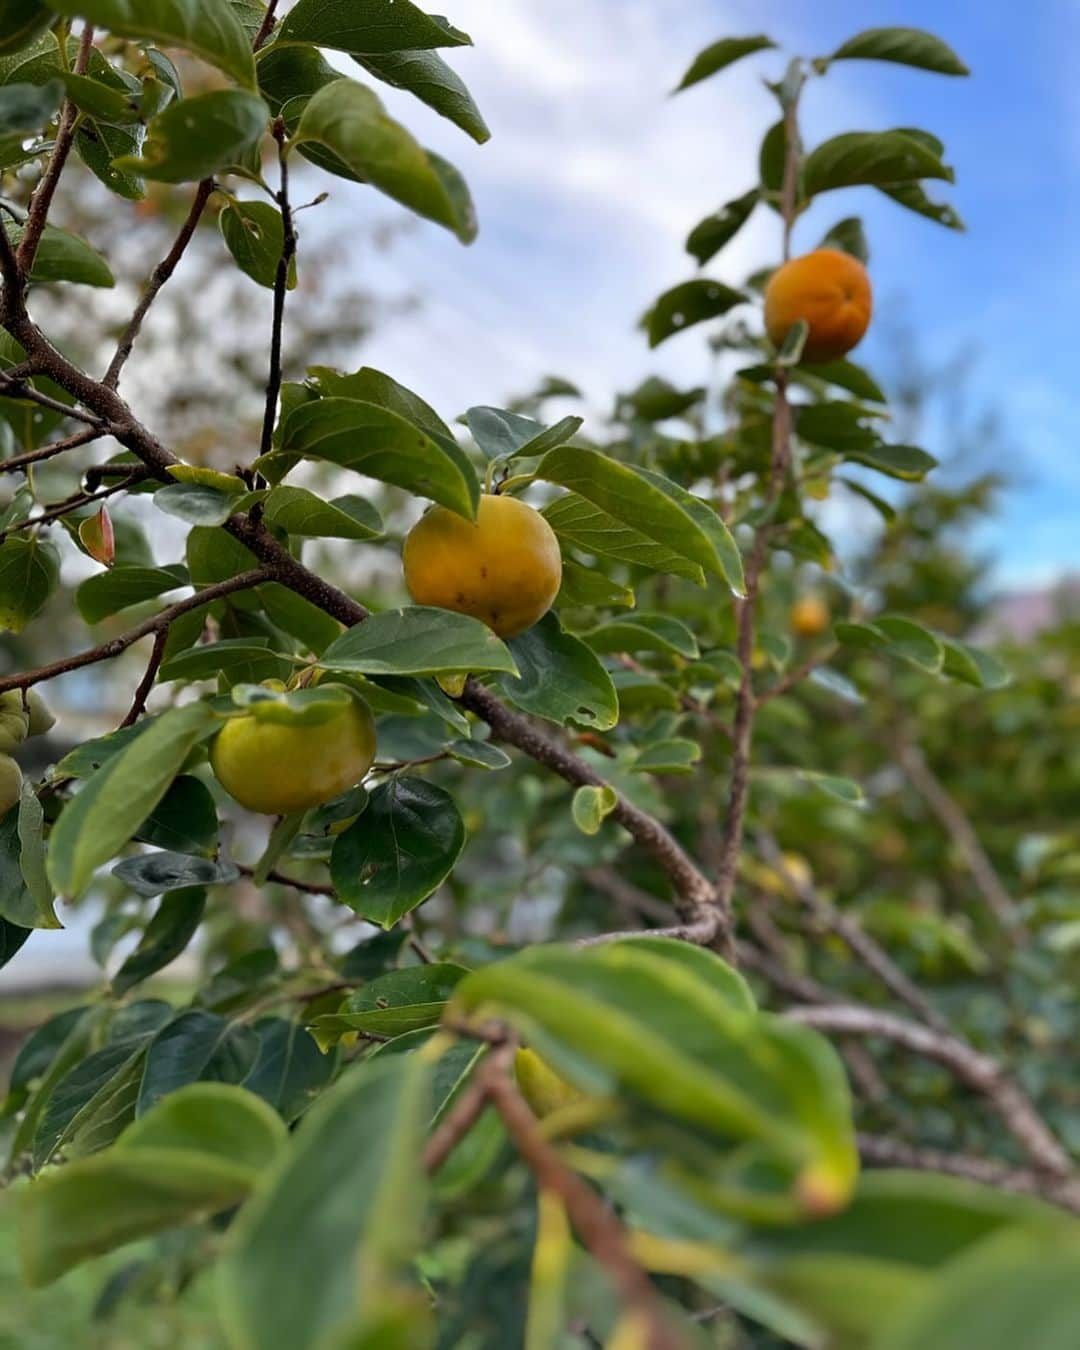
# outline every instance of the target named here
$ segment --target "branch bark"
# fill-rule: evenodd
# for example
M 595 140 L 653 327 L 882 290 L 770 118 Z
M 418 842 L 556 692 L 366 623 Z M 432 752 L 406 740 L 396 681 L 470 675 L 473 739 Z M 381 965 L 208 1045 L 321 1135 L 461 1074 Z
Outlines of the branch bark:
M 297 239 L 289 195 L 289 178 L 286 148 L 286 129 L 282 117 L 277 117 L 273 125 L 273 134 L 278 146 L 280 185 L 277 200 L 281 211 L 283 230 L 283 245 L 275 276 L 269 376 L 267 384 L 264 418 L 260 443 L 260 456 L 270 453 L 282 381 L 282 350 L 285 306 L 290 272 L 297 247 Z

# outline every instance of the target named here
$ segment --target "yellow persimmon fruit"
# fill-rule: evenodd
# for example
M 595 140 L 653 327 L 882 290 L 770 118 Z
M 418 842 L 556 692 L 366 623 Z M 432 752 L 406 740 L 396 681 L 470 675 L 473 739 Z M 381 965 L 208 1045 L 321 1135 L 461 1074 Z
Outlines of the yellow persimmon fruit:
M 784 263 L 770 278 L 765 294 L 765 326 L 770 339 L 778 348 L 796 321 L 805 320 L 810 327 L 803 351 L 803 360 L 814 364 L 839 359 L 857 345 L 866 333 L 872 313 L 872 290 L 866 270 L 857 259 L 839 250 L 823 248 Z
M 562 1108 L 584 1100 L 586 1095 L 558 1075 L 535 1051 L 523 1047 L 516 1052 L 514 1069 L 518 1087 L 536 1116 L 542 1119 Z
M 271 815 L 287 815 L 312 808 L 340 795 L 363 779 L 374 761 L 376 746 L 375 726 L 369 709 L 353 698 L 347 704 L 316 725 L 269 720 L 250 714 L 228 720 L 215 740 L 209 758 L 218 781 L 233 798 L 253 812 Z
M 427 512 L 407 536 L 403 553 L 405 580 L 414 602 L 448 609 L 480 619 L 502 638 L 518 636 L 539 621 L 549 610 L 561 585 L 562 563 L 557 537 L 543 516 L 527 504 L 508 496 L 483 495 L 474 522 L 438 505 Z
M 828 629 L 831 618 L 829 608 L 823 599 L 815 595 L 808 595 L 797 600 L 790 610 L 790 625 L 795 634 L 802 638 L 816 638 Z
M 17 763 L 6 754 L 0 754 L 0 816 L 6 815 L 19 801 L 22 783 L 22 773 Z

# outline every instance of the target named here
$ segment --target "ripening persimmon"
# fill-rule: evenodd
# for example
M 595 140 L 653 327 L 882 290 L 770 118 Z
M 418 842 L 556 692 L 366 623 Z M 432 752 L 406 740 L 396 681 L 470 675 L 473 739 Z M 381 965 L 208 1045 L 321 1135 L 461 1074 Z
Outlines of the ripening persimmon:
M 352 698 L 319 722 L 288 723 L 251 713 L 228 720 L 213 743 L 209 759 L 218 781 L 234 799 L 251 811 L 269 815 L 286 815 L 310 809 L 338 796 L 361 781 L 375 760 L 376 736 L 373 717 L 364 703 Z
M 810 326 L 801 358 L 810 363 L 828 362 L 844 356 L 860 342 L 868 328 L 872 311 L 872 291 L 867 271 L 855 257 L 836 249 L 822 248 L 784 263 L 771 277 L 765 292 L 765 325 L 770 340 L 779 348 L 791 328 L 801 319 Z
M 828 606 L 820 596 L 810 594 L 799 598 L 791 608 L 789 617 L 792 631 L 801 638 L 816 638 L 828 629 L 831 617 Z
M 431 508 L 407 535 L 403 551 L 404 571 L 407 588 L 416 603 L 452 610 L 481 620 L 502 638 L 515 637 L 533 626 L 550 610 L 561 584 L 562 561 L 557 537 L 545 518 L 531 506 L 512 497 L 487 494 L 481 497 L 475 522 L 441 506 Z

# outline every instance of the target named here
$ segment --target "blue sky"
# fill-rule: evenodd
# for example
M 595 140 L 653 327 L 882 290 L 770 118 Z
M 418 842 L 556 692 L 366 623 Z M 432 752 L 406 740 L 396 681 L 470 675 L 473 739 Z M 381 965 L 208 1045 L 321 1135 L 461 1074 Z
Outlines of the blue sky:
M 446 0 L 451 19 L 472 33 L 476 48 L 448 54 L 484 108 L 494 139 L 478 148 L 427 110 L 390 90 L 386 102 L 425 143 L 454 159 L 471 183 L 481 219 L 481 239 L 467 251 L 434 227 L 423 226 L 363 266 L 363 277 L 389 296 L 417 288 L 424 305 L 381 326 L 362 356 L 416 387 L 450 416 L 475 402 L 499 402 L 549 371 L 571 375 L 588 390 L 594 415 L 603 416 L 613 393 L 655 370 L 687 385 L 704 379 L 708 362 L 700 336 L 682 336 L 650 355 L 633 324 L 658 291 L 693 274 L 681 244 L 691 224 L 754 182 L 757 140 L 776 114 L 760 77 L 783 69 L 776 54 L 748 62 L 673 100 L 665 97 L 697 49 L 720 36 L 764 31 L 792 50 L 823 54 L 863 27 L 897 23 L 928 27 L 950 42 L 974 70 L 971 80 L 949 79 L 877 63 L 841 63 L 811 89 L 803 127 L 810 143 L 841 130 L 917 125 L 941 135 L 959 179 L 948 194 L 969 226 L 955 235 L 861 190 L 827 198 L 801 223 L 796 248 L 810 248 L 839 215 L 863 214 L 870 232 L 879 324 L 859 353 L 871 368 L 888 369 L 887 332 L 902 319 L 918 333 L 920 353 L 931 361 L 974 352 L 973 392 L 992 403 L 1004 419 L 1012 485 L 1001 518 L 984 538 L 1004 584 L 1036 583 L 1079 565 L 1080 457 L 1075 448 L 1073 317 L 1078 311 L 1080 232 L 1080 7 L 1071 0 L 1038 0 L 1020 10 L 1006 0 L 824 0 L 596 0 Z M 731 283 L 777 255 L 776 221 L 763 210 L 709 270 Z M 318 227 L 340 229 L 343 217 L 387 219 L 388 209 L 361 189 L 340 187 Z M 950 462 L 949 426 L 941 426 L 928 447 Z

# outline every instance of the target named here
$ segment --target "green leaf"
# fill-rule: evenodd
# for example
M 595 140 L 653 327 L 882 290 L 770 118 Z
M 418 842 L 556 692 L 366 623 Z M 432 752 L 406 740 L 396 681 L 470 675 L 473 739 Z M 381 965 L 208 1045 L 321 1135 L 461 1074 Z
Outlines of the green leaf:
M 676 710 L 680 707 L 678 695 L 672 687 L 646 673 L 617 668 L 611 675 L 618 695 L 620 712 L 623 716 L 645 711 Z
M 660 475 L 630 467 L 593 450 L 566 447 L 547 453 L 536 471 L 537 478 L 566 487 L 624 525 L 713 574 L 727 579 L 727 568 L 733 565 L 727 546 L 728 533 L 717 515 L 705 504 Z M 554 529 L 560 532 L 552 519 L 553 507 L 544 512 Z
M 388 929 L 433 894 L 448 876 L 466 844 L 465 828 L 453 799 L 446 791 L 419 778 L 395 777 L 376 788 L 363 815 L 335 841 L 330 863 L 331 878 L 338 898 L 365 919 Z
M 775 48 L 776 44 L 764 34 L 746 37 L 723 39 L 705 48 L 696 56 L 674 92 L 679 92 L 702 81 L 744 57 L 760 51 Z
M 198 1080 L 239 1084 L 254 1066 L 258 1050 L 258 1038 L 251 1028 L 200 1009 L 192 1009 L 179 1014 L 158 1031 L 148 1047 L 138 1093 L 137 1114 L 142 1117 L 163 1097 Z
M 46 872 L 46 850 L 44 840 L 44 812 L 30 781 L 23 780 L 17 815 L 17 830 L 19 845 L 19 867 L 28 893 L 36 909 L 35 928 L 58 929 L 64 927 L 54 912 L 55 895 Z
M 309 537 L 327 537 L 366 541 L 381 536 L 384 531 L 383 523 L 376 509 L 364 497 L 346 496 L 327 501 L 314 493 L 302 488 L 281 485 L 271 490 L 264 504 L 264 519 L 290 534 Z
M 608 730 L 617 723 L 619 711 L 617 696 L 610 675 L 585 642 L 563 631 L 556 614 L 550 611 L 540 622 L 508 644 L 521 678 L 504 677 L 499 684 L 504 695 L 525 712 L 562 725 L 577 724 L 596 730 Z
M 800 1207 L 840 1207 L 849 1195 L 858 1172 L 844 1072 L 832 1049 L 818 1036 L 791 1035 L 806 1029 L 733 1006 L 729 993 L 704 974 L 705 964 L 720 960 L 703 952 L 688 960 L 665 949 L 646 949 L 629 939 L 591 948 L 535 947 L 472 973 L 459 984 L 448 1014 L 457 1017 L 479 1009 L 507 1018 L 555 1069 L 588 1094 L 605 1095 L 616 1091 L 664 1116 L 690 1124 L 728 1146 L 734 1140 L 756 1141 L 779 1164 L 792 1169 L 792 1218 Z
M 388 972 L 370 981 L 349 997 L 336 1012 L 317 1017 L 312 1025 L 316 1035 L 324 1045 L 352 1030 L 383 1036 L 398 1036 L 417 1029 L 436 1025 L 455 987 L 468 972 L 462 967 L 454 964 L 432 963 Z
M 178 566 L 160 568 L 120 565 L 90 577 L 77 588 L 75 595 L 76 604 L 84 621 L 92 625 L 132 605 L 139 604 L 189 584 L 186 570 Z
M 714 561 L 708 569 L 723 577 L 733 594 L 741 599 L 745 594 L 745 581 L 742 560 L 738 547 L 728 528 L 714 508 L 665 476 L 653 470 L 644 468 L 639 471 L 645 479 L 679 505 L 693 521 L 710 544 Z
M 234 512 L 237 498 L 215 487 L 193 483 L 175 483 L 158 489 L 154 494 L 154 504 L 163 511 L 190 524 L 201 526 L 221 526 Z
M 703 219 L 690 233 L 686 241 L 686 250 L 704 267 L 738 232 L 751 216 L 761 197 L 760 189 L 756 187 L 724 205 L 719 211 Z
M 879 188 L 883 193 L 898 204 L 943 226 L 958 231 L 963 231 L 965 227 L 963 220 L 950 204 L 934 202 L 918 182 L 884 185 Z
M 837 249 L 849 254 L 865 265 L 869 263 L 870 255 L 869 245 L 865 233 L 862 220 L 857 217 L 849 217 L 840 221 L 829 230 L 822 240 L 820 247 Z
M 0 54 L 4 55 L 21 50 L 30 44 L 54 22 L 55 13 L 37 0 L 5 0 L 0 12 Z
M 462 450 L 449 438 L 434 436 L 397 411 L 353 398 L 330 397 L 298 406 L 287 417 L 283 428 L 282 451 L 324 461 L 399 486 L 417 495 L 427 497 L 468 518 L 474 519 L 481 490 L 474 469 Z
M 354 1067 L 319 1101 L 302 1122 L 290 1148 L 235 1224 L 217 1274 L 218 1301 L 228 1337 L 237 1350 L 268 1350 L 275 1346 L 312 1350 L 388 1285 L 419 1247 L 425 1195 L 417 1166 L 430 1113 L 430 1071 L 422 1055 L 393 1055 Z M 357 1147 L 357 1122 L 363 1122 L 363 1147 Z
M 910 446 L 877 444 L 870 448 L 846 453 L 846 459 L 866 466 L 895 479 L 912 482 L 921 481 L 939 463 L 934 457 L 922 449 Z
M 78 75 L 71 71 L 62 71 L 59 77 L 68 96 L 80 111 L 106 125 L 132 125 L 140 121 L 139 97 L 133 91 L 124 90 L 85 75 Z
M 649 570 L 671 574 L 704 585 L 704 574 L 701 567 L 621 520 L 578 494 L 570 493 L 545 507 L 542 513 L 563 543 L 589 553 L 640 566 Z M 568 565 L 564 563 L 564 583 Z
M 697 640 L 689 628 L 678 619 L 659 613 L 638 612 L 621 618 L 610 620 L 582 635 L 594 650 L 601 653 L 632 653 L 645 651 L 672 654 L 694 660 L 700 655 Z
M 968 68 L 945 42 L 930 33 L 918 29 L 905 27 L 883 27 L 865 30 L 844 43 L 831 54 L 829 61 L 860 59 L 869 59 L 893 62 L 951 76 L 965 76 L 971 73 Z
M 879 438 L 872 427 L 864 425 L 868 412 L 848 402 L 826 401 L 805 406 L 798 411 L 796 424 L 798 435 L 803 439 L 840 453 L 873 451 L 879 446 Z
M 496 771 L 508 767 L 512 762 L 509 756 L 498 747 L 484 741 L 464 738 L 448 742 L 445 748 L 447 754 L 459 762 L 491 771 Z
M 92 775 L 72 801 L 66 805 L 51 833 L 48 874 L 58 893 L 75 898 L 88 887 L 97 868 L 112 858 L 131 838 L 164 795 L 193 748 L 216 730 L 218 720 L 207 704 L 195 703 L 163 713 Z
M 63 85 L 56 79 L 43 84 L 24 83 L 10 83 L 0 88 L 0 167 L 14 167 L 32 156 L 24 147 L 26 140 L 38 133 L 55 117 L 64 92 Z M 0 16 L 0 54 L 5 50 L 3 38 L 4 22 Z
M 366 366 L 353 373 L 345 374 L 327 367 L 316 366 L 309 369 L 310 383 L 323 398 L 340 398 L 353 399 L 387 409 L 424 431 L 434 439 L 448 441 L 454 449 L 459 448 L 451 430 L 434 409 L 418 395 L 383 372 Z
M 478 108 L 464 83 L 456 73 L 434 50 L 402 50 L 380 54 L 356 55 L 355 59 L 372 75 L 388 84 L 412 93 L 424 103 L 457 125 L 480 145 L 490 139 L 490 132 Z
M 288 678 L 293 669 L 293 662 L 270 648 L 268 639 L 240 638 L 197 646 L 181 653 L 163 664 L 158 677 L 160 682 L 206 680 L 222 675 L 232 683 L 253 683 L 270 678 Z
M 141 896 L 149 898 L 194 887 L 230 883 L 238 879 L 240 873 L 233 863 L 168 851 L 158 851 L 125 859 L 112 869 L 112 874 Z
M 121 156 L 115 160 L 115 168 L 168 184 L 197 181 L 240 166 L 258 145 L 268 128 L 269 110 L 259 97 L 241 90 L 219 90 L 171 103 L 151 121 L 141 154 Z
M 123 995 L 144 979 L 167 966 L 183 952 L 199 927 L 205 908 L 206 895 L 203 889 L 193 888 L 174 892 L 164 897 L 134 951 L 125 959 L 113 979 L 112 986 L 117 995 Z
M 953 181 L 953 172 L 928 145 L 906 129 L 881 132 L 850 132 L 834 137 L 820 145 L 807 156 L 804 167 L 805 194 L 813 196 L 826 191 L 860 185 L 883 186 L 929 178 Z
M 945 654 L 942 642 L 936 635 L 914 621 L 898 616 L 882 616 L 870 624 L 837 623 L 834 630 L 837 638 L 843 643 L 867 649 L 879 649 L 930 673 L 938 673 L 942 668 Z
M 1010 672 L 996 657 L 982 649 L 957 639 L 938 637 L 944 656 L 942 670 L 945 675 L 980 688 L 999 689 L 1008 686 L 1011 682 Z
M 831 362 L 804 366 L 805 373 L 850 392 L 858 398 L 879 403 L 887 403 L 887 397 L 879 385 L 863 368 L 847 360 L 841 359 Z
M 50 0 L 50 8 L 70 18 L 81 18 L 123 37 L 146 39 L 164 46 L 181 47 L 220 69 L 241 85 L 252 89 L 255 85 L 255 73 L 250 41 L 226 0 Z
M 377 675 L 430 675 L 498 671 L 516 673 L 517 667 L 509 649 L 486 625 L 470 617 L 431 607 L 412 606 L 372 616 L 345 633 L 323 653 L 318 664 L 326 670 Z
M 253 1179 L 276 1161 L 288 1139 L 287 1131 L 280 1118 L 249 1090 L 218 1083 L 198 1083 L 178 1089 L 127 1128 L 116 1143 L 117 1151 L 179 1149 L 235 1164 L 248 1170 Z
M 471 38 L 442 19 L 426 14 L 408 0 L 364 0 L 362 7 L 339 0 L 300 0 L 286 18 L 278 36 L 281 41 L 301 41 L 354 54 L 394 53 L 410 50 L 471 45 Z
M 255 1022 L 254 1029 L 259 1039 L 259 1049 L 254 1065 L 243 1084 L 244 1088 L 260 1097 L 276 1110 L 285 1121 L 290 1124 L 305 1111 L 334 1075 L 335 1056 L 323 1054 L 312 1036 L 300 1025 L 280 1017 L 268 1017 Z
M 548 428 L 534 420 L 506 410 L 483 406 L 469 408 L 466 414 L 466 422 L 477 445 L 488 458 L 536 457 L 571 441 L 583 424 L 583 418 L 571 416 Z
M 9 922 L 6 918 L 0 917 L 0 969 L 4 968 L 15 956 L 31 935 L 32 930 Z
M 260 201 L 242 201 L 233 199 L 220 214 L 218 221 L 223 239 L 240 269 L 259 285 L 273 290 L 284 247 L 284 227 L 280 211 L 269 203 Z M 297 283 L 295 256 L 289 265 L 288 290 L 294 289 Z
M 619 403 L 628 405 L 635 417 L 648 421 L 658 421 L 679 416 L 704 401 L 708 392 L 703 385 L 683 390 L 677 388 L 668 381 L 660 377 L 647 377 L 633 392 L 620 397 Z
M 585 567 L 564 557 L 561 587 L 555 602 L 556 609 L 561 610 L 572 607 L 633 607 L 636 603 L 632 588 L 617 583 L 597 569 Z M 654 548 L 650 541 L 643 541 L 647 547 Z M 563 497 L 561 501 L 569 501 L 570 497 Z
M 633 765 L 634 772 L 646 772 L 656 774 L 690 774 L 701 760 L 702 750 L 698 743 L 684 738 L 658 740 L 644 747 L 638 754 Z
M 40 612 L 59 583 L 60 556 L 52 544 L 35 536 L 28 538 L 14 535 L 0 544 L 0 630 L 18 634 Z
M 618 794 L 609 784 L 602 787 L 588 785 L 577 788 L 572 799 L 572 816 L 575 824 L 581 832 L 590 837 L 598 834 L 606 818 L 618 806 Z
M 647 334 L 650 347 L 655 348 L 667 339 L 699 323 L 722 316 L 734 307 L 746 301 L 746 296 L 733 288 L 711 279 L 699 278 L 679 285 L 662 294 L 641 320 L 641 325 Z
M 351 80 L 338 80 L 315 93 L 306 104 L 292 141 L 297 147 L 314 143 L 327 149 L 359 177 L 413 211 L 454 231 L 464 242 L 469 242 L 471 226 L 433 161 L 405 128 L 388 116 L 379 98 L 369 88 Z

